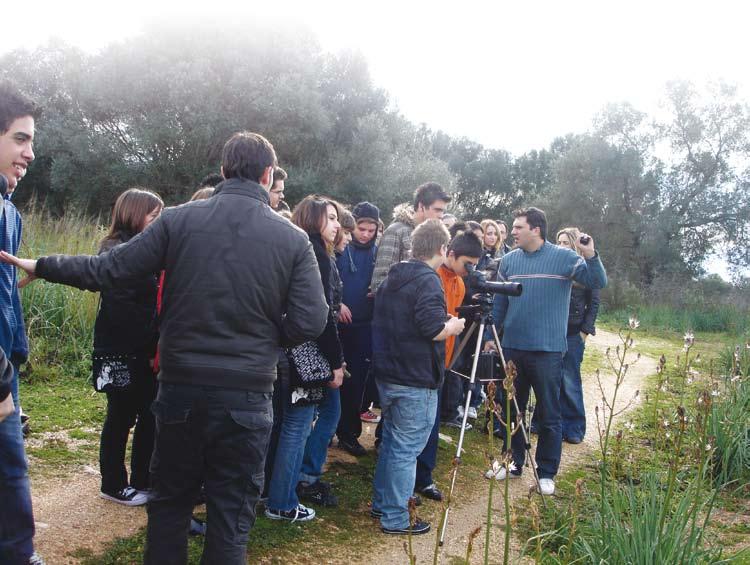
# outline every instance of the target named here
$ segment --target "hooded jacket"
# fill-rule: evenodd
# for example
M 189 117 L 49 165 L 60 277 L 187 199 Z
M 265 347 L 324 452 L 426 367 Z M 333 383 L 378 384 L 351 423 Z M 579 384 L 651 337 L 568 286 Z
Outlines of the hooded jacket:
M 377 256 L 370 287 L 371 291 L 375 292 L 388 274 L 391 266 L 399 262 L 408 260 L 411 256 L 411 235 L 416 225 L 413 217 L 414 211 L 410 204 L 404 203 L 393 209 L 394 221 L 385 231 L 378 245 Z
M 394 265 L 377 291 L 374 310 L 373 327 L 373 371 L 375 378 L 385 382 L 412 387 L 435 389 L 442 386 L 445 362 L 445 342 L 433 340 L 444 329 L 447 316 L 444 294 L 439 275 L 426 263 L 416 260 L 410 260 Z
M 378 252 L 374 238 L 369 242 L 363 245 L 354 240 L 348 244 L 342 253 L 337 256 L 336 262 L 339 274 L 343 284 L 343 302 L 351 311 L 353 325 L 362 323 L 369 324 L 372 319 L 372 306 L 373 300 L 368 295 L 376 258 Z
M 219 184 L 213 197 L 167 209 L 145 230 L 126 243 L 98 256 L 50 256 L 38 260 L 36 274 L 45 279 L 89 290 L 109 289 L 128 285 L 163 269 L 166 279 L 160 323 L 160 381 L 241 389 L 259 392 L 271 392 L 275 378 L 279 345 L 292 346 L 317 338 L 326 326 L 328 310 L 316 258 L 307 235 L 268 207 L 268 192 L 255 182 L 233 178 Z

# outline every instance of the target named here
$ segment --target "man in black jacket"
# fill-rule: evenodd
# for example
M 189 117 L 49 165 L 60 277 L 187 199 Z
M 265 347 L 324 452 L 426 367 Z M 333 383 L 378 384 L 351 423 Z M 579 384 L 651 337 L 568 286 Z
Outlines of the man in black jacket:
M 465 321 L 448 315 L 443 288 L 436 270 L 443 262 L 449 239 L 448 231 L 438 219 L 432 219 L 420 224 L 412 233 L 412 259 L 395 264 L 377 290 L 373 322 L 373 371 L 379 391 L 383 426 L 382 440 L 373 485 L 372 516 L 380 518 L 383 533 L 391 534 L 424 534 L 430 530 L 430 525 L 420 519 L 410 526 L 407 504 L 415 483 L 417 457 L 426 445 L 436 418 L 438 392 L 444 378 L 445 338 L 462 332 Z
M 223 146 L 222 173 L 226 180 L 217 187 L 214 197 L 167 209 L 146 230 L 121 246 L 98 256 L 52 256 L 33 261 L 3 256 L 32 275 L 89 290 L 126 285 L 148 274 L 166 271 L 160 327 L 161 372 L 159 392 L 153 406 L 157 429 L 151 468 L 154 495 L 150 502 L 145 562 L 160 565 L 187 562 L 187 536 L 191 512 L 201 485 L 205 483 L 208 525 L 202 563 L 245 564 L 247 537 L 256 517 L 254 508 L 264 483 L 264 459 L 272 420 L 271 397 L 279 345 L 298 344 L 316 338 L 325 327 L 328 311 L 317 263 L 307 235 L 270 209 L 268 195 L 277 159 L 272 145 L 258 133 L 237 133 Z

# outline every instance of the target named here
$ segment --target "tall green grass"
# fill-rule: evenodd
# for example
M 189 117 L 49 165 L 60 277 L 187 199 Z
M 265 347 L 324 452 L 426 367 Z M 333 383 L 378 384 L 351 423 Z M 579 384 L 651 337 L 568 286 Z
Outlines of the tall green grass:
M 94 323 L 98 307 L 98 294 L 40 281 L 35 281 L 21 290 L 21 298 L 30 346 L 29 364 L 27 368 L 29 378 L 44 379 L 60 375 L 82 377 L 90 373 L 90 357 Z M 23 212 L 24 230 L 20 255 L 33 258 L 51 254 L 95 254 L 105 231 L 96 221 L 81 215 L 71 214 L 58 218 L 51 217 L 43 207 L 33 205 Z
M 627 320 L 629 316 L 636 315 L 644 327 L 651 329 L 660 329 L 681 332 L 689 330 L 700 332 L 725 332 L 736 335 L 740 335 L 750 332 L 750 312 L 740 307 L 725 305 L 698 304 L 690 307 L 680 308 L 670 305 L 643 305 L 630 309 L 602 310 L 599 316 L 599 321 L 619 324 L 623 319 Z

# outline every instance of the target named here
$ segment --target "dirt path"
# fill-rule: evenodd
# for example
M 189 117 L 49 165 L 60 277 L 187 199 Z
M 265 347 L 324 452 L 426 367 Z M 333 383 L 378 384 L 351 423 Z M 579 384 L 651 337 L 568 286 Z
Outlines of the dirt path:
M 133 535 L 146 524 L 145 508 L 126 508 L 98 498 L 100 477 L 97 469 L 86 465 L 73 475 L 55 477 L 41 476 L 32 478 L 32 495 L 37 526 L 36 547 L 50 564 L 74 564 L 80 561 L 75 555 L 83 551 L 101 553 L 106 543 L 117 538 Z M 468 537 L 471 531 L 482 524 L 487 505 L 487 482 L 478 475 L 475 492 L 471 493 L 459 493 L 463 501 L 452 510 L 450 524 L 442 554 L 442 562 L 449 563 L 449 557 L 465 554 Z M 588 424 L 588 432 L 584 443 L 577 445 L 564 444 L 562 463 L 562 470 L 570 468 L 598 446 L 594 410 L 596 403 L 601 401 L 601 393 L 593 375 L 584 375 L 584 387 Z M 620 391 L 618 406 L 624 406 L 641 386 L 644 378 L 655 371 L 656 362 L 652 359 L 643 357 L 640 362 L 632 366 Z M 365 561 L 386 564 L 407 562 L 403 547 L 404 539 L 384 538 L 377 555 L 362 556 Z M 414 550 L 420 563 L 431 562 L 435 540 L 433 535 L 414 537 Z M 588 347 L 605 351 L 607 347 L 615 348 L 619 343 L 618 335 L 599 330 L 598 335 L 588 340 Z M 502 552 L 502 529 L 496 525 L 492 530 L 491 545 L 492 562 L 500 561 Z M 525 473 L 522 479 L 511 482 L 511 491 L 514 498 L 527 494 L 532 483 L 531 473 Z M 493 503 L 496 514 L 493 523 L 502 524 L 502 497 L 500 489 L 496 489 Z M 483 532 L 475 541 L 473 556 L 476 562 L 483 553 L 484 537 Z M 605 392 L 609 398 L 613 387 L 612 378 L 606 373 Z
M 478 475 L 474 493 L 457 493 L 464 501 L 451 510 L 450 522 L 441 556 L 441 563 L 450 563 L 452 557 L 465 556 L 469 536 L 474 529 L 484 525 L 488 500 L 487 480 Z M 584 396 L 587 415 L 587 434 L 583 443 L 577 445 L 563 444 L 561 472 L 576 466 L 598 447 L 598 435 L 596 429 L 595 407 L 597 403 L 601 404 L 602 393 L 593 374 L 584 374 L 583 378 Z M 626 407 L 637 391 L 642 388 L 645 378 L 656 372 L 656 361 L 643 355 L 640 360 L 631 366 L 624 381 L 619 390 L 616 411 Z M 490 544 L 490 563 L 502 562 L 504 510 L 502 493 L 503 483 L 497 483 L 493 497 L 494 513 Z M 403 540 L 384 539 L 383 547 L 378 553 L 377 564 L 409 563 L 403 547 Z M 431 534 L 413 538 L 413 548 L 419 563 L 431 563 L 434 552 L 435 537 Z M 597 335 L 588 339 L 587 349 L 597 348 L 604 354 L 609 346 L 613 352 L 621 343 L 617 334 L 597 329 Z M 532 472 L 527 468 L 522 477 L 510 482 L 510 493 L 514 500 L 527 495 L 534 484 Z M 475 540 L 472 553 L 472 562 L 481 562 L 484 551 L 484 534 L 484 529 Z M 602 369 L 602 382 L 606 397 L 611 398 L 614 387 L 614 376 Z M 523 562 L 519 555 L 520 547 L 513 547 L 515 556 L 510 562 L 517 563 Z M 635 356 L 627 358 L 631 363 Z M 625 412 L 619 418 L 627 417 Z

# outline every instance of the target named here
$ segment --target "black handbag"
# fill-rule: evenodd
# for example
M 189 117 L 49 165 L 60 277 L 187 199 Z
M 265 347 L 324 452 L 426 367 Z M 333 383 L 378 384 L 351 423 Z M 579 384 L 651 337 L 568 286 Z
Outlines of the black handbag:
M 290 365 L 290 380 L 292 387 L 292 404 L 299 405 L 318 403 L 323 400 L 325 393 L 324 385 L 333 380 L 332 368 L 315 341 L 310 341 L 286 350 Z
M 143 356 L 134 354 L 123 354 L 100 352 L 95 351 L 92 355 L 92 383 L 96 392 L 113 392 L 127 389 L 135 379 L 137 374 L 142 373 L 148 366 L 148 362 Z

